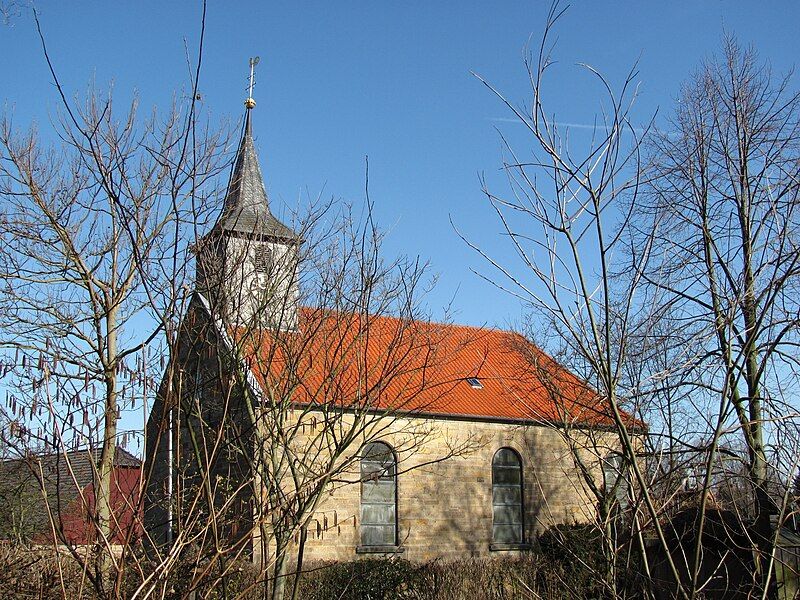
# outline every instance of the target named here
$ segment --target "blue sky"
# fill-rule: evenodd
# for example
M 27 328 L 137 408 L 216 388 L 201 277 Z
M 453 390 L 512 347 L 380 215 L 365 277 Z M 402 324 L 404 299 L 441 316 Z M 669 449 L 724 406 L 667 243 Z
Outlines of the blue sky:
M 332 196 L 358 202 L 364 198 L 364 156 L 369 155 L 371 195 L 379 224 L 389 230 L 385 250 L 388 257 L 403 253 L 429 260 L 440 281 L 429 301 L 435 317 L 452 300 L 458 322 L 506 326 L 520 320 L 519 304 L 477 278 L 470 270 L 485 266 L 457 237 L 450 224 L 451 218 L 473 241 L 503 256 L 501 231 L 480 191 L 479 174 L 484 172 L 491 186 L 503 190 L 498 127 L 524 150 L 528 143 L 503 107 L 469 72 L 475 70 L 518 103 L 528 99 L 529 90 L 521 56 L 529 35 L 537 41 L 544 23 L 548 2 L 226 2 L 211 0 L 208 6 L 206 40 L 200 89 L 205 112 L 212 119 L 234 123 L 242 116 L 249 56 L 260 55 L 253 130 L 276 214 L 296 206 L 301 194 Z M 597 109 L 600 89 L 575 63 L 587 62 L 618 83 L 637 59 L 641 94 L 634 115 L 643 122 L 658 109 L 660 123 L 669 114 L 680 85 L 703 60 L 717 50 L 724 31 L 735 34 L 743 44 L 753 44 L 778 72 L 788 70 L 799 53 L 800 4 L 793 2 L 698 1 L 693 2 L 575 1 L 558 27 L 557 70 L 547 100 L 558 121 L 576 124 L 571 133 L 576 145 L 585 140 Z M 54 63 L 69 94 L 83 92 L 92 78 L 101 89 L 113 81 L 116 99 L 124 100 L 137 90 L 143 108 L 166 107 L 187 82 L 186 47 L 195 55 L 200 21 L 200 4 L 191 2 L 43 2 L 36 2 Z M 16 2 L 22 10 L 0 29 L 0 99 L 20 127 L 37 121 L 45 137 L 58 104 L 25 2 Z

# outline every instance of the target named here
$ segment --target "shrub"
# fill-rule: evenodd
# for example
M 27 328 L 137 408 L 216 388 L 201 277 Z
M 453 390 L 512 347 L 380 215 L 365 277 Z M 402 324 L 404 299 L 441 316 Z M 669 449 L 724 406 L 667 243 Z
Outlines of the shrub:
M 369 600 L 412 599 L 433 598 L 435 593 L 425 565 L 415 565 L 405 560 L 392 558 L 390 559 L 368 559 L 324 565 L 304 574 L 301 580 L 300 597 L 304 600 L 327 600 L 334 598 L 345 600 Z
M 249 600 L 263 597 L 264 583 L 260 578 L 262 574 L 258 566 L 245 559 L 229 561 L 224 564 L 218 560 L 210 565 L 207 559 L 197 560 L 196 548 L 188 551 L 177 561 L 163 580 L 151 582 L 149 586 L 155 587 L 156 592 L 155 596 L 164 600 L 179 600 L 186 597 L 189 592 L 194 592 L 196 597 L 208 600 L 219 600 L 227 598 L 237 598 L 241 600 Z M 131 597 L 142 582 L 142 575 L 148 575 L 154 566 L 142 557 L 137 557 L 138 564 L 143 567 L 141 571 L 128 563 L 125 573 L 123 597 Z
M 518 599 L 567 600 L 598 597 L 592 572 L 563 549 L 557 539 L 546 541 L 547 551 L 539 553 L 535 552 L 516 558 L 470 559 L 454 561 L 434 561 L 417 565 L 404 560 L 390 559 L 371 559 L 321 565 L 309 568 L 302 576 L 299 592 L 300 600 L 356 599 L 373 600 L 463 600 L 514 600 Z
M 537 540 L 538 551 L 543 560 L 547 562 L 551 572 L 559 574 L 564 581 L 568 581 L 577 589 L 585 590 L 589 596 L 599 596 L 600 591 L 597 585 L 597 574 L 602 572 L 603 558 L 602 544 L 599 531 L 593 525 L 556 525 L 544 532 Z
M 370 558 L 343 563 L 309 565 L 300 580 L 299 600 L 504 600 L 529 599 L 548 600 L 577 600 L 601 597 L 603 591 L 598 584 L 597 571 L 602 562 L 599 538 L 592 528 L 559 526 L 542 535 L 531 552 L 518 557 L 496 556 L 490 559 L 437 560 L 419 564 L 396 558 L 386 559 Z M 34 549 L 5 545 L 0 547 L 0 598 L 94 598 L 93 591 L 73 559 L 44 548 Z M 215 561 L 192 590 L 190 584 L 197 573 L 199 551 L 188 548 L 163 580 L 156 583 L 159 598 L 177 600 L 193 590 L 198 597 L 212 600 L 226 598 L 252 599 L 264 597 L 263 571 L 246 559 L 224 565 Z M 122 597 L 130 597 L 153 567 L 140 552 L 126 561 Z M 208 567 L 207 559 L 200 558 L 200 568 Z M 59 573 L 59 560 L 64 579 L 64 590 Z M 291 574 L 287 587 L 287 598 L 291 590 Z
M 2 543 L 0 547 L 0 598 L 36 598 L 42 600 L 69 598 L 79 599 L 92 597 L 93 590 L 72 558 L 58 553 L 51 547 L 46 546 L 34 548 L 14 544 Z

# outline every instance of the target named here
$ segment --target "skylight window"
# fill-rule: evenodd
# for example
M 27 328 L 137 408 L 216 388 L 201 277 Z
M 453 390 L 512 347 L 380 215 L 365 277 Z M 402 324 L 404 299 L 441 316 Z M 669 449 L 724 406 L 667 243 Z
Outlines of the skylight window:
M 483 389 L 483 385 L 480 380 L 476 377 L 467 377 L 466 381 L 472 388 L 477 389 Z

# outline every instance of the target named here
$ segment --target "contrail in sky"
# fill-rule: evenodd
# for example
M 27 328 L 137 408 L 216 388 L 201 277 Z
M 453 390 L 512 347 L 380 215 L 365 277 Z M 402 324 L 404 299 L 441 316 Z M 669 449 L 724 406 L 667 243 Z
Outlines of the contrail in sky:
M 603 125 L 599 123 L 596 125 L 581 123 L 559 122 L 558 121 L 553 123 L 554 125 L 566 128 L 585 129 L 589 130 L 602 129 Z M 492 117 L 487 119 L 494 122 L 513 123 L 520 123 L 519 119 L 504 117 Z M 641 134 L 645 133 L 646 129 L 634 127 L 633 129 L 636 133 Z M 631 128 L 625 126 L 624 131 L 630 130 Z

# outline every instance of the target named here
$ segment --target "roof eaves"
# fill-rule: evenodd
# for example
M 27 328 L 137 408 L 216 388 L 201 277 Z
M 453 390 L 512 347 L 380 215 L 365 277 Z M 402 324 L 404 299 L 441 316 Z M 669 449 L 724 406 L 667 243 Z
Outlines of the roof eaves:
M 492 415 L 478 415 L 465 413 L 441 411 L 419 410 L 366 409 L 366 413 L 377 414 L 385 414 L 388 418 L 392 417 L 403 418 L 422 418 L 494 423 L 504 423 L 508 424 L 542 426 L 564 428 L 568 425 L 562 421 L 545 419 L 515 417 Z M 617 426 L 613 423 L 599 424 L 584 423 L 570 423 L 569 426 L 580 430 L 615 431 Z M 290 406 L 301 408 L 313 407 L 310 403 L 294 402 Z M 354 412 L 359 409 L 341 407 L 342 412 Z M 633 428 L 631 432 L 646 433 L 645 429 Z

